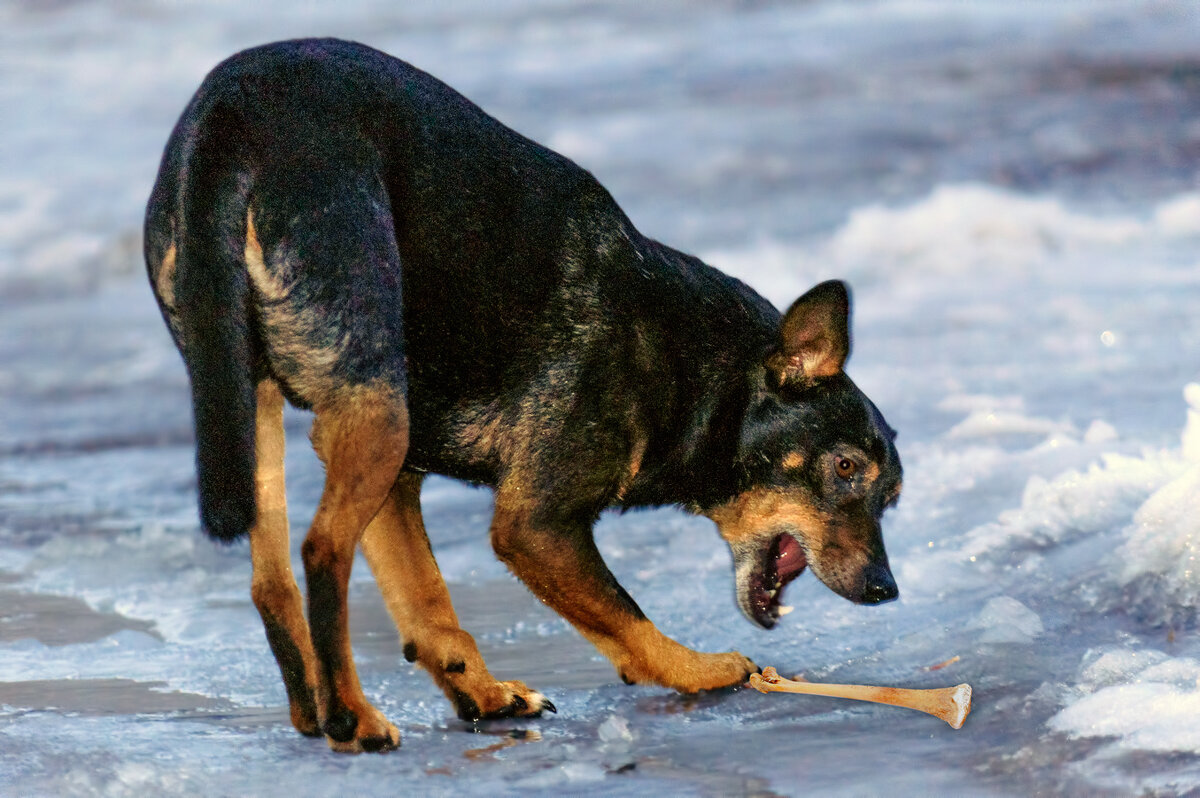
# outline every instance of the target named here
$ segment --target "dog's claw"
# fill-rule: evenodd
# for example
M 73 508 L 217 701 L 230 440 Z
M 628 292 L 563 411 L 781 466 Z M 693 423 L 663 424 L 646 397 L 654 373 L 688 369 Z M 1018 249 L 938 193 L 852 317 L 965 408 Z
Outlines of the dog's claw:
M 545 709 L 557 713 L 556 707 L 543 695 L 518 681 L 495 683 L 496 692 L 474 696 L 458 690 L 452 699 L 460 719 L 472 723 L 477 723 L 481 721 L 514 718 L 538 718 Z

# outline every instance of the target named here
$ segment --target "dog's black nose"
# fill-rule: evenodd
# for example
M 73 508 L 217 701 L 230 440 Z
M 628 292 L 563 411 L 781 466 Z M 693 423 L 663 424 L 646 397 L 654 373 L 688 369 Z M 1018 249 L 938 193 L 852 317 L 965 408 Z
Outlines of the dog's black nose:
M 898 596 L 898 588 L 892 575 L 887 565 L 874 565 L 869 567 L 865 574 L 865 583 L 861 601 L 865 604 L 878 604 L 895 600 Z

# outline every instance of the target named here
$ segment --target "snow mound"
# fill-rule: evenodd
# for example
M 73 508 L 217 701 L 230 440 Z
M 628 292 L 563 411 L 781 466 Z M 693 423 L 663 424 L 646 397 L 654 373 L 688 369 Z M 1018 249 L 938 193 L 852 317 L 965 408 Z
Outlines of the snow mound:
M 938 590 L 995 587 L 1022 598 L 1032 590 L 1062 591 L 1064 583 L 1077 586 L 1067 593 L 1081 602 L 1080 612 L 1121 612 L 1153 627 L 1192 623 L 1200 606 L 1200 571 L 1195 560 L 1200 552 L 1200 385 L 1190 385 L 1184 390 L 1190 409 L 1180 448 L 1125 454 L 1109 451 L 1121 438 L 1107 422 L 1093 423 L 1081 438 L 1073 429 L 1013 412 L 972 410 L 966 420 L 943 435 L 946 443 L 1002 432 L 1058 433 L 1027 450 L 973 449 L 955 454 L 956 445 L 932 447 L 912 468 L 926 477 L 951 485 L 956 490 L 971 490 L 1002 475 L 1035 471 L 1025 482 L 1020 504 L 934 546 L 933 542 L 898 564 L 902 581 L 912 585 L 938 584 Z M 1040 586 L 1027 583 L 1030 573 L 1045 565 L 1047 558 L 1055 558 L 1053 582 Z M 1085 463 L 1055 473 L 1055 464 Z M 1010 631 L 999 636 L 1015 639 L 1032 635 Z
M 989 185 L 973 183 L 940 184 L 926 196 L 899 206 L 872 203 L 852 210 L 844 223 L 826 240 L 805 244 L 766 238 L 731 249 L 716 249 L 700 253 L 705 261 L 750 282 L 778 307 L 785 307 L 816 281 L 832 278 L 848 279 L 858 289 L 883 282 L 890 288 L 892 305 L 898 297 L 936 296 L 946 286 L 937 279 L 972 278 L 996 281 L 998 291 L 1011 288 L 1010 279 L 1046 279 L 1045 265 L 1053 263 L 1058 271 L 1068 262 L 1085 273 L 1099 256 L 1120 250 L 1136 261 L 1146 260 L 1142 247 L 1187 243 L 1200 234 L 1200 192 L 1180 195 L 1155 205 L 1146 215 L 1112 215 L 1072 209 L 1055 197 L 1026 195 Z M 977 319 L 988 312 L 1003 320 L 1009 309 L 976 302 L 969 311 Z M 873 308 L 876 315 L 886 308 Z
M 1177 237 L 1194 236 L 1200 236 L 1200 193 L 1187 193 L 1159 205 L 1155 212 L 1154 219 L 1156 226 L 1165 234 Z
M 949 438 L 982 438 L 1010 434 L 1030 434 L 1043 436 L 1075 433 L 1074 426 L 1068 423 L 1028 416 L 1022 413 L 991 410 L 974 410 L 964 420 L 953 427 L 947 434 Z
M 1020 269 L 1053 253 L 1083 246 L 1125 243 L 1143 234 L 1146 225 L 1132 218 L 1100 218 L 1072 212 L 1055 199 L 1024 196 L 976 183 L 938 186 L 927 198 L 899 209 L 876 204 L 857 209 L 829 244 L 829 253 L 841 262 L 891 263 L 927 274 L 951 275 L 969 273 L 984 263 Z
M 1161 752 L 1200 752 L 1200 662 L 1186 657 L 1174 658 L 1154 649 L 1113 649 L 1102 653 L 1088 652 L 1079 674 L 1078 698 L 1048 720 L 1050 729 L 1075 737 L 1112 737 L 1119 748 Z
M 1196 560 L 1200 553 L 1200 385 L 1190 383 L 1184 391 L 1189 404 L 1188 419 L 1182 438 L 1182 454 L 1177 475 L 1158 488 L 1138 509 L 1125 533 L 1126 542 L 1117 553 L 1122 564 L 1120 580 L 1130 602 L 1145 612 L 1157 613 L 1165 623 L 1193 619 L 1200 602 L 1200 569 Z
M 1200 753 L 1200 689 L 1181 689 L 1159 682 L 1145 682 L 1105 688 L 1072 704 L 1051 719 L 1050 728 L 1077 737 L 1116 737 L 1118 746 L 1131 749 L 1164 752 L 1174 751 Z
M 1153 491 L 1177 477 L 1180 471 L 1176 458 L 1168 453 L 1149 453 L 1144 457 L 1106 454 L 1082 471 L 1072 469 L 1050 480 L 1036 475 L 1028 479 L 1020 507 L 1002 512 L 996 520 L 977 527 L 966 533 L 961 544 L 942 554 L 959 561 L 982 559 L 1005 561 L 1004 553 L 1042 549 L 1121 527 L 1134 516 Z

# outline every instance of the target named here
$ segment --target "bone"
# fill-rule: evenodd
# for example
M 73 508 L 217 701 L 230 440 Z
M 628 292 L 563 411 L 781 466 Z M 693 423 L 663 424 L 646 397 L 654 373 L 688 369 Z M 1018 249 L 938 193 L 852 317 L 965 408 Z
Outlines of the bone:
M 749 679 L 749 685 L 760 692 L 785 692 L 859 700 L 892 705 L 921 711 L 939 718 L 955 729 L 960 729 L 971 710 L 972 687 L 965 683 L 952 687 L 936 689 L 912 689 L 872 686 L 799 682 L 780 677 L 775 668 L 766 667 L 761 674 L 752 674 Z

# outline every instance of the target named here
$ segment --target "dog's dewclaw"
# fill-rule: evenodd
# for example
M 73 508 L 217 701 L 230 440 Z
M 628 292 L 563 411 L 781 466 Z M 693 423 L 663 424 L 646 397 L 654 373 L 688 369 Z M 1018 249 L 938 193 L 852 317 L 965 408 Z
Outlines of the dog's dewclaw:
M 954 729 L 961 728 L 971 709 L 972 687 L 965 683 L 952 687 L 932 689 L 913 689 L 856 685 L 827 684 L 795 681 L 780 677 L 774 668 L 768 667 L 761 674 L 752 674 L 749 679 L 749 685 L 760 692 L 785 692 L 868 701 L 909 708 L 933 715 L 948 723 Z

